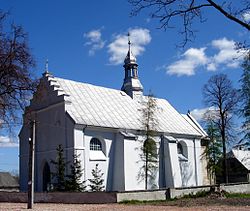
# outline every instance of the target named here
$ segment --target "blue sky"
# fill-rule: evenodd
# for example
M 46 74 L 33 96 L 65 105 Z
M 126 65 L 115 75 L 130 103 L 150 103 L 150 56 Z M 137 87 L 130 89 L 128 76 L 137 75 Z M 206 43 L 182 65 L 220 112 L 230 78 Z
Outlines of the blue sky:
M 178 33 L 178 28 L 165 31 L 157 29 L 159 25 L 157 21 L 148 18 L 146 10 L 136 17 L 130 17 L 131 7 L 126 0 L 91 1 L 73 0 L 45 0 L 41 1 L 23 0 L 0 0 L 0 8 L 11 13 L 10 17 L 15 23 L 23 26 L 29 37 L 29 44 L 37 65 L 35 71 L 36 76 L 41 78 L 47 58 L 49 62 L 49 69 L 55 76 L 117 89 L 121 88 L 124 74 L 122 65 L 127 49 L 127 39 L 126 35 L 130 30 L 132 45 L 132 51 L 136 55 L 139 66 L 139 76 L 146 94 L 150 89 L 158 97 L 167 99 L 179 112 L 186 113 L 189 109 L 198 118 L 205 107 L 202 102 L 202 87 L 213 74 L 225 72 L 237 87 L 241 73 L 240 61 L 233 59 L 238 56 L 234 49 L 234 42 L 248 39 L 248 33 L 236 24 L 225 19 L 218 13 L 211 9 L 204 14 L 207 19 L 206 23 L 197 23 L 193 26 L 197 31 L 196 38 L 192 43 L 188 43 L 184 49 L 176 48 L 176 45 L 182 41 L 182 37 Z M 9 144 L 5 136 L 0 136 L 0 170 L 10 170 L 18 168 L 18 144 Z

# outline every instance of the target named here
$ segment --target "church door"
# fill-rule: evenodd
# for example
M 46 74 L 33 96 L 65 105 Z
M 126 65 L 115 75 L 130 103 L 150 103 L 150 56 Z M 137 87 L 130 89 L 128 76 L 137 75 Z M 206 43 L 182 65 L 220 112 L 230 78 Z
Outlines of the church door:
M 47 191 L 49 190 L 49 186 L 51 181 L 51 174 L 49 164 L 46 162 L 43 169 L 43 191 Z

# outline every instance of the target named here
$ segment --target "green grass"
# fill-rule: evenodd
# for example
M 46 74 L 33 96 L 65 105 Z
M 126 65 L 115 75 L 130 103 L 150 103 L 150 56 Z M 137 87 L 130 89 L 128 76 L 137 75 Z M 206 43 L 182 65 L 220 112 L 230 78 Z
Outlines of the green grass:
M 228 198 L 250 198 L 250 194 L 244 193 L 225 193 L 225 196 Z
M 176 201 L 172 203 L 178 203 L 178 200 L 185 199 L 191 199 L 202 198 L 207 196 L 212 193 L 209 191 L 200 191 L 196 193 L 197 194 L 192 193 L 182 196 L 184 197 L 171 199 L 161 200 L 152 200 L 148 201 L 132 200 L 125 200 L 121 202 L 119 202 L 120 204 L 135 205 L 157 205 L 166 203 L 170 202 L 168 203 L 172 204 L 171 201 Z M 224 193 L 224 196 L 227 198 L 250 198 L 250 194 L 242 193 Z
M 205 197 L 209 195 L 210 193 L 210 191 L 199 191 L 196 193 L 191 193 L 183 196 L 180 198 L 196 198 Z

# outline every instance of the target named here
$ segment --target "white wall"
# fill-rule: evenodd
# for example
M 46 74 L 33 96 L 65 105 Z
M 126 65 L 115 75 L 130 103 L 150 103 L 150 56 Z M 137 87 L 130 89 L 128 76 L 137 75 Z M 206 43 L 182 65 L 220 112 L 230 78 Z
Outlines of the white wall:
M 36 125 L 36 133 L 35 156 L 35 191 L 42 191 L 43 183 L 43 169 L 46 162 L 49 164 L 51 171 L 55 171 L 55 167 L 51 164 L 51 160 L 55 160 L 57 152 L 56 149 L 60 143 L 62 144 L 65 153 L 64 155 L 67 160 L 71 160 L 73 153 L 73 142 L 74 138 L 73 129 L 73 124 L 66 114 L 65 115 L 64 104 L 58 104 L 57 106 L 53 106 L 37 111 L 35 115 Z M 21 191 L 27 191 L 28 163 L 28 150 L 29 146 L 27 141 L 29 137 L 29 127 L 23 127 L 20 136 L 20 177 Z M 67 166 L 67 171 L 69 171 L 69 166 Z
M 88 179 L 94 178 L 92 176 L 91 170 L 95 168 L 96 164 L 98 164 L 98 168 L 101 169 L 102 173 L 104 173 L 103 177 L 104 181 L 105 188 L 108 187 L 110 188 L 111 178 L 112 180 L 113 171 L 112 167 L 109 165 L 114 155 L 113 154 L 113 150 L 111 150 L 112 145 L 114 144 L 115 136 L 116 136 L 114 132 L 108 131 L 102 131 L 102 130 L 86 128 L 84 134 L 85 134 L 84 138 L 85 144 L 86 153 L 85 154 L 85 167 L 86 165 L 85 172 L 85 176 L 84 180 L 86 181 L 86 185 L 90 184 L 89 183 Z M 103 148 L 104 146 L 104 151 L 105 159 L 97 159 L 91 160 L 90 157 L 90 149 L 89 151 L 90 145 L 90 140 L 93 138 L 98 138 L 102 143 Z
M 125 190 L 143 190 L 145 185 L 144 184 L 144 180 L 143 180 L 140 182 L 139 183 L 138 177 L 139 171 L 143 164 L 140 159 L 140 155 L 141 151 L 140 148 L 142 143 L 139 140 L 129 139 L 124 138 L 124 164 L 125 184 Z
M 117 191 L 124 191 L 125 189 L 125 183 L 124 164 L 124 136 L 119 133 L 117 133 L 116 136 L 116 138 L 114 142 L 114 150 L 113 163 L 112 168 L 113 166 L 112 186 L 111 184 L 110 190 Z

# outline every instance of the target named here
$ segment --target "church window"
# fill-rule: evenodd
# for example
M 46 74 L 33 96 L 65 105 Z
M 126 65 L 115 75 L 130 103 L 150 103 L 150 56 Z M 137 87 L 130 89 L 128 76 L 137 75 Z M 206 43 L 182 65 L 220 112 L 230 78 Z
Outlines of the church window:
M 102 145 L 99 139 L 95 138 L 92 138 L 90 142 L 90 150 L 95 151 L 102 151 Z
M 186 143 L 183 141 L 181 141 L 177 143 L 177 151 L 179 159 L 179 161 L 187 161 L 188 159 L 188 151 Z
M 181 144 L 179 143 L 178 142 L 177 147 L 178 154 L 183 154 L 183 148 Z

